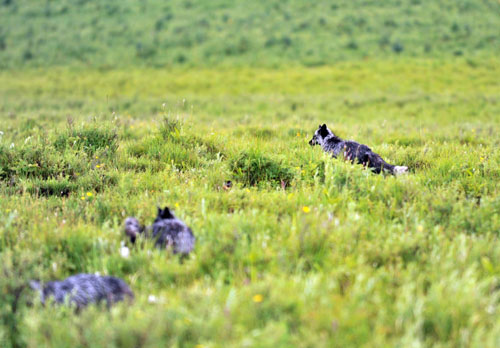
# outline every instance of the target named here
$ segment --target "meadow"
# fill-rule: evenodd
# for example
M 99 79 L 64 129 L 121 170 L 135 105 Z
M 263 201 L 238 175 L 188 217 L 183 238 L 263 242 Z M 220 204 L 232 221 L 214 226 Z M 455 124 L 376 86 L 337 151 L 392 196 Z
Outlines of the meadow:
M 6 72 L 0 73 L 2 104 L 0 161 L 2 254 L 3 340 L 30 346 L 198 346 L 496 346 L 500 337 L 498 316 L 499 204 L 498 100 L 500 68 L 494 61 L 411 61 L 348 63 L 334 67 L 270 70 L 258 69 L 86 72 L 82 78 L 73 70 Z M 118 305 L 109 312 L 94 307 L 77 316 L 65 308 L 23 305 L 36 296 L 25 290 L 14 315 L 9 309 L 12 291 L 32 277 L 49 280 L 78 272 L 96 272 L 124 277 L 137 295 L 133 306 Z M 198 240 L 194 254 L 181 264 L 178 257 L 146 247 L 132 248 L 130 259 L 119 255 L 123 217 L 135 215 L 145 222 L 153 220 L 156 205 L 170 205 L 193 229 Z M 410 166 L 410 175 L 397 177 L 376 175 L 340 160 L 334 160 L 306 143 L 320 122 L 328 123 L 339 135 L 365 142 L 391 162 Z M 224 180 L 234 180 L 230 191 L 220 189 Z
M 109 0 L 105 1 L 83 0 L 32 1 L 28 0 L 1 0 L 0 7 L 0 69 L 55 66 L 77 66 L 107 69 L 126 68 L 131 66 L 165 68 L 174 67 L 252 66 L 261 67 L 320 66 L 340 62 L 370 58 L 405 57 L 447 58 L 460 57 L 489 57 L 500 55 L 500 39 L 498 33 L 500 22 L 500 6 L 496 0 L 444 0 L 436 1 L 414 0 L 388 0 L 380 1 L 364 0 L 308 1 L 302 0 L 255 0 L 250 2 L 243 0 L 215 0 L 211 1 L 171 0 L 167 2 L 155 0 Z
M 499 3 L 490 1 L 386 1 L 383 5 L 370 1 L 319 2 L 309 6 L 303 1 L 246 3 L 174 1 L 166 6 L 156 1 L 76 1 L 36 2 L 5 0 L 0 4 L 0 303 L 0 347 L 498 347 L 500 343 L 500 149 L 500 76 L 498 22 Z M 72 308 L 41 304 L 36 293 L 25 286 L 31 279 L 58 280 L 79 272 L 121 276 L 135 292 L 135 301 L 111 307 L 91 306 L 77 315 Z M 130 257 L 120 256 L 124 219 L 131 215 L 151 224 L 158 206 L 168 206 L 193 229 L 197 241 L 194 251 L 186 260 L 146 243 L 130 246 Z M 391 163 L 408 166 L 411 172 L 404 176 L 377 175 L 340 159 L 334 159 L 307 142 L 323 122 L 341 137 L 365 143 Z M 226 179 L 234 183 L 230 190 L 222 188 Z

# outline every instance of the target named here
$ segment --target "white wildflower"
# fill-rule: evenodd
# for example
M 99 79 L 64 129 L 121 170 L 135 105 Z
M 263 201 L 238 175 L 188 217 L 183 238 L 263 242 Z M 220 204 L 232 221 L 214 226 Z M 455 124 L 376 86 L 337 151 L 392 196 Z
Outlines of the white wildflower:
M 124 241 L 122 241 L 121 244 L 120 251 L 120 255 L 124 258 L 129 258 L 130 254 L 130 251 L 128 247 L 126 246 Z
M 148 302 L 151 303 L 156 303 L 158 302 L 158 298 L 155 296 L 151 294 L 151 295 L 148 296 Z

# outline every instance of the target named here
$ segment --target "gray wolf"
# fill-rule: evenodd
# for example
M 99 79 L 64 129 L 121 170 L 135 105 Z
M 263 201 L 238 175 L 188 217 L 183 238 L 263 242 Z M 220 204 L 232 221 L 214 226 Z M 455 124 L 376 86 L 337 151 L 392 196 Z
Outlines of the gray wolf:
M 331 153 L 333 157 L 337 158 L 339 155 L 343 154 L 344 159 L 369 167 L 374 173 L 388 172 L 394 175 L 402 174 L 408 172 L 408 167 L 404 166 L 397 166 L 389 164 L 383 160 L 381 156 L 371 150 L 368 146 L 349 140 L 344 140 L 337 136 L 324 124 L 316 130 L 312 138 L 309 142 L 310 146 L 320 145 L 325 152 Z
M 78 274 L 59 281 L 50 281 L 46 283 L 42 283 L 38 281 L 30 281 L 30 287 L 39 292 L 42 304 L 44 304 L 49 298 L 53 299 L 55 303 L 68 303 L 75 306 L 80 309 L 92 303 L 98 303 L 105 301 L 108 307 L 117 302 L 127 298 L 131 300 L 134 298 L 134 294 L 126 283 L 122 279 L 110 276 L 102 276 L 90 274 Z
M 134 244 L 138 236 L 142 234 L 155 241 L 155 247 L 162 248 L 172 249 L 175 254 L 179 253 L 185 255 L 189 253 L 193 250 L 195 242 L 195 238 L 191 229 L 183 222 L 174 216 L 168 207 L 163 208 L 165 209 L 158 208 L 158 213 L 156 218 L 151 226 L 145 227 L 141 226 L 135 217 L 128 217 L 125 221 L 125 232 L 129 239 Z

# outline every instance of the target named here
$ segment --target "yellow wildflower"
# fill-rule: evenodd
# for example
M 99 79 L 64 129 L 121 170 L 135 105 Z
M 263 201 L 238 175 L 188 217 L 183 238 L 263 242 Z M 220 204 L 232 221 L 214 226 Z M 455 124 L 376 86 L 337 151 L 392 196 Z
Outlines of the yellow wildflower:
M 257 294 L 252 297 L 254 298 L 252 298 L 255 303 L 259 303 L 263 301 L 263 296 L 261 294 Z
M 94 195 L 90 192 L 88 192 L 85 194 L 89 197 L 92 197 Z
M 308 206 L 304 206 L 302 209 L 304 213 L 309 213 L 310 212 L 310 208 Z

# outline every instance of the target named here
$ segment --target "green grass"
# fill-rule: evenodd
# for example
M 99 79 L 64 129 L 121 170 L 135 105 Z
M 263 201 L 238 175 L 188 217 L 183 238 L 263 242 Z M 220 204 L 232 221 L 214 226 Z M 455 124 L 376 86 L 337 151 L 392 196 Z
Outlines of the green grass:
M 0 0 L 0 347 L 17 347 L 500 347 L 500 150 L 500 34 L 500 2 L 493 0 L 428 1 L 412 0 L 310 2 L 303 0 L 281 1 L 174 0 L 52 1 Z M 29 280 L 61 279 L 81 271 L 123 277 L 137 295 L 134 304 L 118 304 L 109 311 L 93 305 L 78 315 L 65 306 L 41 306 L 35 293 L 25 287 Z M 198 241 L 188 260 L 153 248 L 150 242 L 131 247 L 130 258 L 120 257 L 124 218 L 133 215 L 150 224 L 159 205 L 171 207 L 193 230 Z M 324 122 L 340 136 L 365 143 L 391 163 L 409 166 L 410 174 L 398 177 L 375 175 L 358 166 L 336 160 L 307 144 L 315 128 Z M 228 179 L 234 183 L 229 191 L 222 186 Z
M 320 68 L 139 69 L 105 71 L 61 68 L 8 70 L 0 73 L 0 258 L 3 273 L 0 279 L 0 338 L 4 346 L 231 347 L 361 347 L 397 346 L 402 347 L 495 347 L 500 343 L 499 299 L 500 253 L 499 147 L 500 69 L 496 59 L 403 59 L 344 63 Z M 42 307 L 27 289 L 20 296 L 15 314 L 11 311 L 17 289 L 28 280 L 62 278 L 78 272 L 96 272 L 124 277 L 136 294 L 134 305 L 116 305 L 110 312 L 95 306 L 78 315 L 63 307 Z M 182 263 L 178 257 L 147 247 L 134 247 L 128 260 L 119 255 L 123 218 L 133 214 L 146 223 L 153 220 L 157 205 L 169 205 L 193 230 L 198 240 L 193 255 Z M 332 159 L 306 143 L 319 123 L 326 123 L 341 136 L 366 143 L 391 163 L 409 165 L 410 175 L 398 177 L 374 175 L 360 167 Z M 234 181 L 230 191 L 222 190 L 224 180 Z
M 207 1 L 175 0 L 166 2 L 154 0 L 109 0 L 105 2 L 84 0 L 33 1 L 27 0 L 1 0 L 0 8 L 0 69 L 25 67 L 68 66 L 109 68 L 137 66 L 149 67 L 200 66 L 243 66 L 274 67 L 294 65 L 309 66 L 329 65 L 335 62 L 400 56 L 409 57 L 497 57 L 500 53 L 500 4 L 495 0 L 444 0 L 436 1 L 414 0 L 384 0 L 383 2 L 366 0 L 311 1 L 303 0 L 273 0 L 237 1 L 219 0 Z

